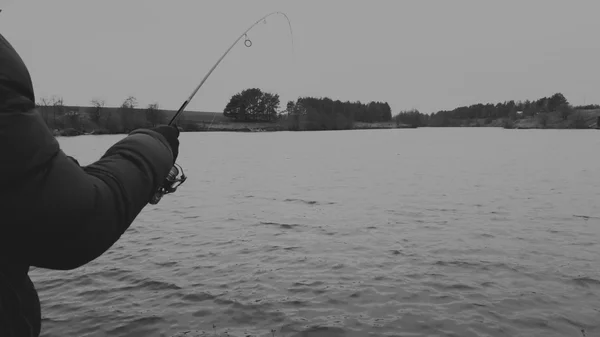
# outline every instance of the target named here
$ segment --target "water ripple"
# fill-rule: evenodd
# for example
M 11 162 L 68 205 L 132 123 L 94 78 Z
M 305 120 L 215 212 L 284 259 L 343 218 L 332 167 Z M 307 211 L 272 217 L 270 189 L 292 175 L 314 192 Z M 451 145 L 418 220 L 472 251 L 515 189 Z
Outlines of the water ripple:
M 182 134 L 201 143 L 241 145 L 205 147 L 201 161 L 195 150 L 182 146 L 180 159 L 191 177 L 176 194 L 165 197 L 159 205 L 144 210 L 126 234 L 104 255 L 86 266 L 70 271 L 49 271 L 32 268 L 31 276 L 40 294 L 43 311 L 43 336 L 245 336 L 259 337 L 324 336 L 571 336 L 600 336 L 600 236 L 598 196 L 600 181 L 581 178 L 581 166 L 591 172 L 600 170 L 600 159 L 564 149 L 596 141 L 592 133 L 506 133 L 481 130 L 419 130 L 415 132 L 281 133 L 249 136 L 223 133 Z M 84 138 L 60 140 L 83 163 L 99 156 L 105 148 Z M 387 148 L 392 144 L 404 150 L 402 157 L 372 150 Z M 92 138 L 109 146 L 114 137 Z M 248 146 L 275 150 L 262 152 L 243 150 Z

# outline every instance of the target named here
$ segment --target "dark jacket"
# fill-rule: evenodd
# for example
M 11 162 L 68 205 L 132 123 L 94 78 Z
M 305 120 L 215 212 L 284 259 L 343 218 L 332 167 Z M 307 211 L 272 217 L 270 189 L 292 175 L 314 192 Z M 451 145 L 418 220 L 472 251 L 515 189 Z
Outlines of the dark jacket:
M 50 269 L 67 270 L 79 267 L 97 258 L 111 247 L 131 224 L 150 199 L 151 195 L 165 178 L 173 164 L 173 154 L 165 138 L 154 131 L 142 129 L 133 132 L 110 148 L 98 161 L 83 168 L 61 150 L 58 143 L 36 109 L 32 82 L 26 66 L 11 45 L 0 34 L 0 336 L 39 336 L 41 323 L 39 299 L 28 274 L 30 266 Z

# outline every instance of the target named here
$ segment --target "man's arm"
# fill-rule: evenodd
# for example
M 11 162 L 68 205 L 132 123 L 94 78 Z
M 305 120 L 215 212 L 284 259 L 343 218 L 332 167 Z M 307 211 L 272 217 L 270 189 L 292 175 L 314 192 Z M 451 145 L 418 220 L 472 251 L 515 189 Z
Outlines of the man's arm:
M 132 223 L 136 217 L 147 204 L 151 196 L 164 180 L 173 163 L 172 154 L 162 135 L 148 130 L 140 130 L 123 139 L 108 150 L 100 160 L 86 167 L 82 168 L 60 150 L 52 160 L 47 169 L 39 173 L 28 186 L 27 191 L 22 195 L 33 195 L 37 189 L 37 196 L 33 198 L 33 214 L 26 217 L 28 223 L 22 223 L 27 229 L 23 234 L 24 249 L 21 256 L 26 257 L 27 264 L 38 267 L 54 269 L 73 269 L 85 264 L 101 255 L 112 246 Z
M 25 265 L 56 269 L 73 269 L 96 258 L 109 249 L 130 225 L 149 201 L 152 195 L 164 180 L 177 157 L 178 135 L 165 131 L 137 130 L 115 144 L 96 162 L 84 168 L 63 153 L 58 143 L 35 108 L 32 82 L 28 71 L 20 57 L 0 33 L 0 255 L 15 265 Z

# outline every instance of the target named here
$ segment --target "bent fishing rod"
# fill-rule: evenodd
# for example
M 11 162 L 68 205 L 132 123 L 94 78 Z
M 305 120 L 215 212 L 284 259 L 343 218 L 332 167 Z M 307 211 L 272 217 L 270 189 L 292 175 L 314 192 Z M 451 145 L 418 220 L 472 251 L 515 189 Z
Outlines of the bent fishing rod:
M 266 24 L 266 20 L 269 16 L 276 15 L 283 15 L 287 21 L 289 26 L 292 44 L 292 54 L 293 52 L 293 33 L 290 20 L 285 13 L 277 11 L 268 14 L 259 19 L 241 34 L 224 53 L 210 69 L 199 84 L 176 112 L 167 125 L 177 127 L 175 123 L 190 102 L 212 73 L 220 63 L 240 40 L 245 37 L 244 45 L 247 47 L 251 47 L 252 43 L 246 34 L 261 22 Z M 155 193 L 149 203 L 155 205 L 161 200 L 164 195 L 173 193 L 185 182 L 187 178 L 181 166 L 175 163 L 162 185 Z

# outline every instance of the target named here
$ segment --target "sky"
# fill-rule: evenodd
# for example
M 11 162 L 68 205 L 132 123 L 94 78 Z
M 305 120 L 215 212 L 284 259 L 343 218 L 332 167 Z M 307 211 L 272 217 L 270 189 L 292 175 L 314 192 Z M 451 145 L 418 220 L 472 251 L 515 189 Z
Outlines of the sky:
M 190 94 L 227 48 L 252 24 L 270 12 L 282 11 L 290 18 L 293 34 L 293 46 L 287 21 L 280 15 L 271 16 L 248 33 L 253 46 L 246 48 L 242 39 L 223 60 L 189 104 L 188 110 L 222 111 L 233 94 L 252 87 L 280 95 L 282 109 L 288 100 L 309 96 L 364 102 L 375 101 L 389 102 L 394 114 L 402 110 L 415 109 L 428 113 L 470 104 L 542 98 L 561 91 L 572 104 L 600 104 L 600 46 L 598 42 L 600 1 L 594 0 L 451 0 L 301 0 L 102 0 L 0 0 L 0 31 L 22 57 L 32 76 L 36 98 L 62 96 L 66 105 L 89 105 L 92 98 L 103 99 L 108 106 L 118 106 L 130 95 L 136 97 L 141 107 L 157 102 L 164 109 L 177 109 Z

